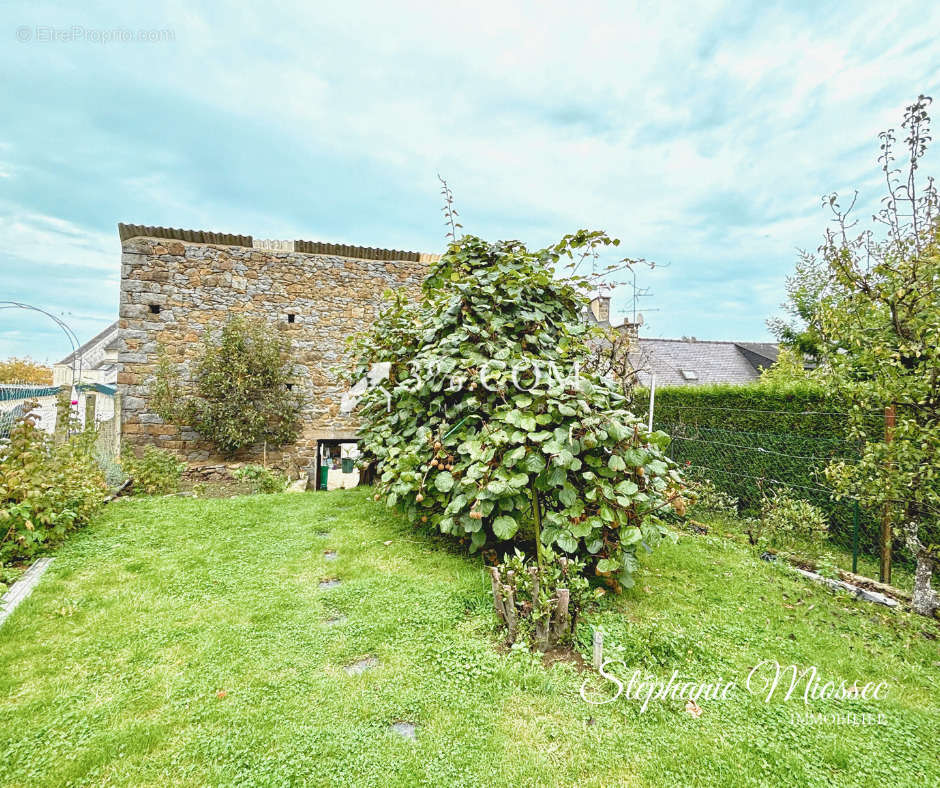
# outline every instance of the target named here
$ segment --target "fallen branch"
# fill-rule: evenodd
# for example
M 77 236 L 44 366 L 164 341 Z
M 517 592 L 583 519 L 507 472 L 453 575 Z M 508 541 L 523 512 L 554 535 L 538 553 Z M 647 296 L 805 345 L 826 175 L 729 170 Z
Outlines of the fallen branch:
M 890 608 L 897 607 L 900 603 L 895 599 L 879 592 L 865 590 L 844 581 L 825 577 L 816 573 L 793 565 L 794 571 L 814 581 L 828 586 L 834 590 L 846 591 L 859 599 L 883 605 Z
M 841 580 L 854 586 L 873 591 L 893 598 L 901 602 L 909 603 L 911 598 L 910 594 L 898 588 L 846 570 L 835 568 L 835 572 Z M 791 553 L 779 552 L 775 554 L 794 566 L 811 572 L 818 573 L 818 566 L 816 562 Z
M 123 482 L 123 484 L 116 489 L 103 500 L 103 504 L 106 504 L 112 501 L 121 495 L 127 488 L 133 484 L 133 478 L 129 478 Z

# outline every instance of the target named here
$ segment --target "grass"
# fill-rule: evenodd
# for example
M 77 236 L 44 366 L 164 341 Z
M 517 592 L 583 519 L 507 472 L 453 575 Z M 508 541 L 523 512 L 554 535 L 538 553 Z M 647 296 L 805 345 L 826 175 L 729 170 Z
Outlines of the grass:
M 778 541 L 763 536 L 755 550 L 771 549 L 784 551 L 813 561 L 822 566 L 829 566 L 852 571 L 852 551 L 830 538 L 812 540 L 796 537 Z M 749 545 L 745 523 L 736 517 L 724 513 L 696 511 L 694 516 L 700 521 L 704 519 L 714 531 L 743 545 Z M 908 551 L 900 550 L 896 546 L 894 550 L 890 585 L 909 594 L 912 593 L 914 564 Z M 880 557 L 860 551 L 857 557 L 857 574 L 875 580 L 879 579 Z
M 664 679 L 676 668 L 689 680 L 744 679 L 750 667 L 765 658 L 816 666 L 824 676 L 889 682 L 887 700 L 862 702 L 852 708 L 885 716 L 881 725 L 801 725 L 793 722 L 803 703 L 764 702 L 741 691 L 724 701 L 701 701 L 702 717 L 686 714 L 684 700 L 655 703 L 643 714 L 631 699 L 590 707 L 577 693 L 586 676 L 567 663 L 546 670 L 525 651 L 497 652 L 488 587 L 479 562 L 411 530 L 359 490 L 325 494 L 257 496 L 221 500 L 147 499 L 113 503 L 98 521 L 64 545 L 37 590 L 0 629 L 0 781 L 5 785 L 582 785 L 927 785 L 940 773 L 936 744 L 940 735 L 940 660 L 935 623 L 834 595 L 755 558 L 750 551 L 721 536 L 685 537 L 645 558 L 636 587 L 618 598 L 605 597 L 580 628 L 586 641 L 592 625 L 604 627 L 608 654 Z M 417 741 L 407 741 L 389 729 L 396 720 L 416 723 Z M 343 667 L 370 655 L 379 665 L 360 675 L 347 675 Z M 832 700 L 810 707 L 820 713 L 841 708 Z M 337 588 L 320 590 L 320 579 L 341 578 Z M 335 561 L 324 559 L 326 549 L 339 551 Z

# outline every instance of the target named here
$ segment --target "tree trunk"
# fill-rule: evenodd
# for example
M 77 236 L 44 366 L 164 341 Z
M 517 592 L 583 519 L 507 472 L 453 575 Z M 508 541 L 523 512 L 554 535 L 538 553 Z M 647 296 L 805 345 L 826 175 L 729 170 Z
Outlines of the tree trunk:
M 514 572 L 508 570 L 507 575 L 507 584 L 503 587 L 504 595 L 504 605 L 506 616 L 506 622 L 508 629 L 510 642 L 514 643 L 516 639 L 518 623 L 517 625 L 516 603 L 513 584 L 514 580 Z
M 552 636 L 555 643 L 560 643 L 566 639 L 570 631 L 569 607 L 570 593 L 568 589 L 564 588 L 558 588 L 554 619 L 552 626 Z
M 911 605 L 914 611 L 926 616 L 932 616 L 934 612 L 940 605 L 936 592 L 931 588 L 931 581 L 934 562 L 927 551 L 923 551 L 916 555 L 917 561 L 915 573 L 914 587 L 911 599 Z
M 496 567 L 490 567 L 491 581 L 494 600 L 494 607 L 500 619 L 508 626 L 508 621 L 501 588 L 501 582 L 499 572 Z
M 907 545 L 916 559 L 915 579 L 911 600 L 911 606 L 914 611 L 925 616 L 932 616 L 940 607 L 940 602 L 936 593 L 931 587 L 931 580 L 935 559 L 932 554 L 918 537 L 918 523 L 910 522 L 905 525 L 905 534 Z
M 534 631 L 536 646 L 540 651 L 547 651 L 549 643 L 549 622 L 552 610 L 544 610 L 540 598 L 540 570 L 536 567 L 530 567 L 529 571 L 532 585 L 531 591 L 532 597 L 532 615 L 535 626 Z

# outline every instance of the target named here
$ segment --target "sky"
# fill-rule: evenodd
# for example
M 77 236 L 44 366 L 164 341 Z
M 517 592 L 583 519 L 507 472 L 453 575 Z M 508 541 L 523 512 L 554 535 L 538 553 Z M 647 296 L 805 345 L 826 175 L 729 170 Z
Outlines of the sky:
M 765 320 L 777 311 L 799 249 L 815 249 L 827 223 L 820 195 L 859 189 L 862 219 L 881 198 L 877 132 L 900 124 L 904 107 L 921 93 L 940 97 L 940 5 L 922 2 L 784 3 L 471 2 L 217 3 L 184 2 L 56 3 L 1 0 L 0 22 L 0 299 L 26 302 L 60 316 L 84 342 L 117 318 L 120 266 L 119 222 L 437 252 L 445 245 L 438 172 L 453 189 L 464 231 L 493 240 L 512 238 L 540 247 L 580 228 L 602 229 L 622 240 L 618 254 L 653 260 L 657 267 L 636 269 L 645 336 L 769 340 Z M 0 310 L 0 358 L 14 355 L 54 361 L 71 351 L 65 335 L 46 316 L 19 310 Z M 612 309 L 619 317 L 632 314 L 632 288 L 616 289 Z

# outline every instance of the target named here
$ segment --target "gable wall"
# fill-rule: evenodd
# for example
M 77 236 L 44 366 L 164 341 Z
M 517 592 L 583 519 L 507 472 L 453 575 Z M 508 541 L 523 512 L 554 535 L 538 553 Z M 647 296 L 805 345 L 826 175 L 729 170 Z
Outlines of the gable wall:
M 368 327 L 376 317 L 384 289 L 406 286 L 416 294 L 426 273 L 426 261 L 363 259 L 268 249 L 135 237 L 122 242 L 122 263 L 118 386 L 122 396 L 123 442 L 135 448 L 150 443 L 175 451 L 192 463 L 222 460 L 194 431 L 164 424 L 149 403 L 160 347 L 165 347 L 173 362 L 185 365 L 197 355 L 205 331 L 218 331 L 232 314 L 260 317 L 274 324 L 291 340 L 295 379 L 307 395 L 302 434 L 296 446 L 287 449 L 283 458 L 269 451 L 268 460 L 304 466 L 315 458 L 316 438 L 355 436 L 356 422 L 351 416 L 338 412 L 343 389 L 330 369 L 343 362 L 346 336 Z M 150 304 L 159 304 L 160 314 L 151 314 Z M 238 459 L 260 459 L 256 451 Z M 287 323 L 287 313 L 296 314 L 295 323 Z

